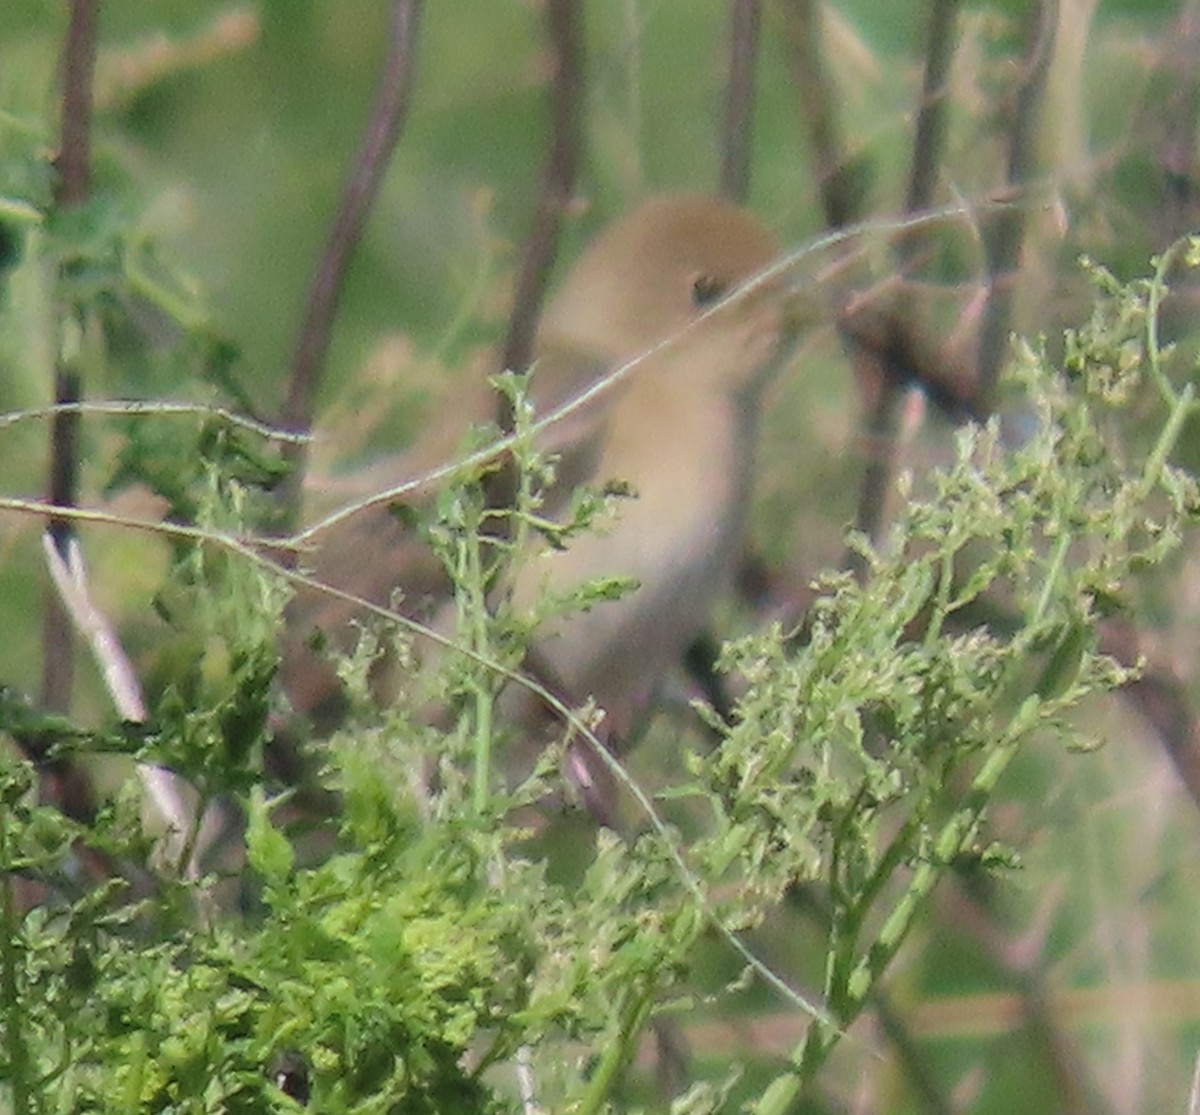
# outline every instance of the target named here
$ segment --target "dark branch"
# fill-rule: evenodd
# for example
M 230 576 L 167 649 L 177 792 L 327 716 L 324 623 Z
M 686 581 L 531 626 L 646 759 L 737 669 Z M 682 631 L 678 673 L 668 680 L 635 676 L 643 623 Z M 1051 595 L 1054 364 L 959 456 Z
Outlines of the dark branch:
M 983 421 L 988 415 L 979 407 L 974 381 L 974 369 L 970 361 L 958 359 L 948 351 L 948 346 L 935 344 L 930 330 L 922 327 L 919 314 L 899 296 L 892 305 L 865 302 L 850 306 L 839 315 L 837 323 L 839 333 L 855 354 L 879 364 L 872 374 L 900 388 L 917 387 L 935 408 L 949 420 L 956 423 L 972 420 Z
M 581 0 L 549 0 L 546 10 L 547 32 L 554 64 L 550 87 L 551 133 L 549 154 L 541 179 L 531 229 L 526 240 L 508 329 L 501 351 L 501 369 L 524 373 L 532 362 L 536 332 L 550 273 L 557 255 L 562 217 L 574 193 L 580 152 L 580 122 L 583 87 L 583 21 Z M 509 460 L 487 478 L 486 501 L 494 508 L 510 506 L 515 490 L 515 477 Z M 502 432 L 512 432 L 515 417 L 508 396 L 497 397 L 496 421 Z
M 89 197 L 91 170 L 91 129 L 98 15 L 98 0 L 74 0 L 71 11 L 62 60 L 63 94 L 54 202 L 60 210 L 82 206 Z M 51 423 L 46 499 L 53 505 L 72 507 L 78 502 L 80 377 L 61 357 L 55 369 L 54 400 L 69 407 L 55 413 Z M 68 710 L 71 700 L 75 673 L 73 624 L 56 590 L 50 585 L 44 594 L 41 699 L 44 707 L 61 713 Z M 89 778 L 79 766 L 65 759 L 48 759 L 50 740 L 38 736 L 18 739 L 18 743 L 39 768 L 41 800 L 53 802 L 69 816 L 87 819 L 94 814 L 95 802 Z M 67 519 L 50 518 L 47 528 L 59 553 L 64 555 L 74 530 Z
M 930 208 L 942 158 L 946 126 L 947 81 L 954 50 L 957 11 L 959 0 L 933 0 L 932 5 L 921 101 L 915 133 L 913 157 L 906 208 L 910 214 Z
M 554 68 L 550 91 L 552 119 L 550 153 L 542 176 L 531 229 L 525 245 L 511 317 L 502 352 L 502 363 L 505 370 L 524 371 L 530 366 L 533 353 L 533 343 L 551 269 L 555 261 L 562 216 L 574 193 L 580 149 L 580 121 L 583 81 L 582 7 L 578 0 L 549 0 L 546 11 L 548 37 L 550 42 Z M 502 414 L 501 427 L 511 429 L 512 415 Z
M 345 275 L 403 129 L 411 99 L 416 41 L 423 0 L 395 0 L 391 6 L 386 57 L 377 94 L 360 147 L 309 291 L 304 317 L 293 357 L 289 390 L 281 412 L 281 424 L 287 429 L 305 431 L 310 428 Z M 306 452 L 305 443 L 295 442 L 286 447 L 283 454 L 293 467 L 285 495 L 285 506 L 290 516 L 296 514 Z
M 867 420 L 867 461 L 855 524 L 857 530 L 872 540 L 878 535 L 886 509 L 886 499 L 896 465 L 899 426 L 906 394 L 913 382 L 911 360 L 905 358 L 911 348 L 911 333 L 899 322 L 912 320 L 899 306 L 900 318 L 887 321 L 882 345 L 872 353 L 883 378 Z M 913 213 L 929 208 L 943 155 L 947 104 L 946 83 L 953 54 L 958 0 L 932 0 L 923 84 L 914 138 L 913 156 L 906 210 Z M 902 261 L 916 253 L 917 237 L 910 236 L 900 243 L 898 253 Z M 855 551 L 848 555 L 849 566 L 861 577 L 865 572 L 865 562 Z
M 832 229 L 843 227 L 860 217 L 865 191 L 862 180 L 866 169 L 863 165 L 850 160 L 838 127 L 836 109 L 838 98 L 824 63 L 822 43 L 820 6 L 816 0 L 782 0 L 785 39 L 802 118 L 816 162 L 817 184 L 822 201 L 826 224 Z
M 720 192 L 724 197 L 743 204 L 748 198 L 753 128 L 753 113 L 755 98 L 755 73 L 760 36 L 761 0 L 731 0 L 730 60 L 728 81 L 726 89 Z
M 74 635 L 69 619 L 56 593 L 48 590 L 45 596 L 43 633 L 42 703 L 46 708 L 62 712 L 69 708 L 74 677 Z M 52 506 L 73 507 L 78 499 L 80 414 L 76 411 L 56 413 L 51 424 L 50 464 L 46 499 Z M 61 365 L 55 372 L 55 399 L 57 404 L 78 404 L 81 398 L 81 386 L 79 374 Z M 48 530 L 59 553 L 64 554 L 74 531 L 69 519 L 51 518 L 48 523 Z
M 62 115 L 54 203 L 62 210 L 85 204 L 89 194 L 91 170 L 91 130 L 99 0 L 73 0 L 64 51 Z M 69 705 L 74 681 L 73 632 L 68 618 L 55 591 L 47 591 L 43 627 L 42 701 L 46 707 L 63 712 Z M 52 421 L 47 499 L 54 505 L 73 507 L 78 500 L 79 452 L 79 415 L 77 410 L 59 411 Z M 55 373 L 55 403 L 77 405 L 82 395 L 78 373 L 60 361 Z M 50 519 L 49 530 L 59 552 L 64 553 L 73 529 L 65 519 Z
M 73 0 L 63 59 L 63 99 L 59 151 L 57 163 L 58 177 L 54 201 L 59 208 L 71 208 L 82 204 L 88 199 L 91 170 L 91 127 L 93 108 L 93 87 L 98 19 L 98 0 Z

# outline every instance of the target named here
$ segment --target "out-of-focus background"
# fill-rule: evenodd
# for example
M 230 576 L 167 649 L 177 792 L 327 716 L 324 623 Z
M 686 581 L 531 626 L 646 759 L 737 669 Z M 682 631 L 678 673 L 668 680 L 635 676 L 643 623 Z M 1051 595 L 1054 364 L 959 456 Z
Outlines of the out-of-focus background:
M 1077 755 L 1048 744 L 1027 754 L 1008 778 L 992 826 L 1025 852 L 1023 867 L 976 894 L 967 881 L 945 889 L 897 967 L 887 1004 L 872 1016 L 873 1044 L 849 1042 L 825 1078 L 842 1111 L 1184 1113 L 1200 1036 L 1200 805 L 1184 788 L 1161 737 L 1129 701 L 1111 700 L 1087 712 L 1099 750 Z M 374 0 L 270 0 L 244 5 L 204 0 L 126 0 L 103 8 L 97 91 L 95 192 L 130 174 L 145 197 L 145 238 L 195 281 L 213 326 L 240 350 L 229 373 L 261 416 L 277 414 L 309 283 L 378 80 L 387 10 Z M 1039 65 L 1047 78 L 1024 145 L 1024 233 L 1012 290 L 1014 331 L 1051 335 L 1087 317 L 1090 293 L 1075 263 L 1083 253 L 1129 278 L 1196 220 L 1200 7 L 1191 0 L 1061 0 L 1056 5 L 999 0 L 956 7 L 945 139 L 931 202 L 974 209 L 933 225 L 905 281 L 931 364 L 968 396 L 987 265 L 988 198 L 1007 186 L 1022 89 Z M 472 352 L 502 336 L 547 147 L 549 57 L 541 4 L 528 0 L 458 0 L 429 6 L 420 29 L 411 112 L 344 288 L 318 411 L 317 475 L 369 463 L 439 418 L 438 400 Z M 832 224 L 828 181 L 852 218 L 885 222 L 855 241 L 865 299 L 886 295 L 899 236 L 885 224 L 906 209 L 930 22 L 945 3 L 779 0 L 763 4 L 747 202 L 797 255 L 794 276 L 825 284 L 832 253 L 803 251 Z M 731 6 L 690 0 L 595 0 L 586 6 L 582 166 L 559 260 L 569 261 L 588 234 L 640 197 L 664 190 L 717 190 Z M 865 457 L 864 416 L 876 395 L 835 305 L 809 334 L 770 406 L 753 540 L 760 565 L 781 598 L 842 557 L 844 528 L 856 518 Z M 0 6 L 0 197 L 22 197 L 17 151 L 37 120 L 51 119 L 65 5 L 35 2 Z M 8 514 L 0 523 L 0 684 L 34 692 L 39 674 L 38 521 Z M 154 543 L 128 532 L 86 533 L 99 601 L 125 620 L 134 654 L 154 646 L 150 602 L 163 560 Z M 1187 552 L 1146 607 L 1141 635 L 1160 675 L 1195 697 L 1198 604 L 1193 556 Z M 0 349 L 0 413 L 50 401 L 35 285 L 17 274 Z M 686 1034 L 700 1062 L 789 1049 L 795 1024 L 761 995 Z M 39 493 L 45 481 L 46 427 L 31 422 L 0 430 L 0 484 L 7 495 Z M 953 422 L 914 393 L 900 425 L 897 466 L 920 472 L 947 455 Z M 206 385 L 155 379 L 115 358 L 89 376 L 88 397 L 210 398 Z M 84 501 L 100 500 L 119 435 L 99 422 L 85 433 Z M 82 678 L 84 706 L 107 715 L 96 678 Z M 1167 326 L 1186 338 L 1190 303 L 1182 297 Z M 1029 25 L 1041 15 L 1052 30 L 1037 40 Z M 824 133 L 813 113 L 828 95 Z M 788 943 L 764 937 L 765 956 Z

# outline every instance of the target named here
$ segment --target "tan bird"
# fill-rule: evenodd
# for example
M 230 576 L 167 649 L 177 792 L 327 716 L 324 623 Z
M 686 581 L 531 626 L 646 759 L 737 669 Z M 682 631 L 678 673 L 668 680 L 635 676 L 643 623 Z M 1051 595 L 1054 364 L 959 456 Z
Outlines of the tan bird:
M 548 548 L 521 564 L 511 586 L 514 606 L 527 609 L 546 588 L 558 592 L 603 575 L 633 576 L 639 589 L 540 628 L 531 659 L 542 680 L 574 702 L 593 697 L 618 727 L 624 726 L 708 622 L 714 600 L 730 586 L 750 498 L 758 406 L 762 385 L 790 349 L 781 282 L 759 277 L 777 259 L 777 242 L 751 214 L 730 203 L 702 196 L 665 196 L 647 201 L 602 232 L 581 256 L 546 309 L 538 333 L 531 392 L 539 417 L 615 371 L 615 381 L 580 411 L 546 429 L 542 444 L 561 455 L 559 484 L 625 482 L 634 496 L 617 502 L 615 523 L 602 532 L 575 537 L 564 552 Z M 398 586 L 414 605 L 435 585 L 427 557 L 384 508 L 371 508 L 337 527 L 316 558 L 315 577 L 379 604 Z M 332 676 L 296 637 L 287 649 L 284 678 L 295 705 L 311 711 L 330 697 Z M 305 596 L 293 611 L 297 634 L 345 624 L 349 610 L 342 604 Z M 432 462 L 419 449 L 392 469 L 389 481 L 417 475 Z M 456 397 L 451 405 L 481 420 Z

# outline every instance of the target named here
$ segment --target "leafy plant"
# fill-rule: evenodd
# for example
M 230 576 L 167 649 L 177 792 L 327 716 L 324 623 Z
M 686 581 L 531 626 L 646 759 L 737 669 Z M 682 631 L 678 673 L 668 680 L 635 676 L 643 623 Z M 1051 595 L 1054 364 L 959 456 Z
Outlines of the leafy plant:
M 549 867 L 522 822 L 556 780 L 553 748 L 526 783 L 505 786 L 499 692 L 512 681 L 528 631 L 494 604 L 496 537 L 475 474 L 462 475 L 429 524 L 457 586 L 458 640 L 466 657 L 441 656 L 438 680 L 407 687 L 394 708 L 360 711 L 327 745 L 327 778 L 341 805 L 320 838 L 288 822 L 289 794 L 272 797 L 259 770 L 281 594 L 278 569 L 222 545 L 242 529 L 245 504 L 226 457 L 210 456 L 204 535 L 182 540 L 165 610 L 209 664 L 163 689 L 143 731 L 109 738 L 140 760 L 168 763 L 209 799 L 234 799 L 246 817 L 244 853 L 235 839 L 199 878 L 153 862 L 132 783 L 87 827 L 34 802 L 32 769 L 5 753 L 0 831 L 0 1069 L 13 1111 L 289 1111 L 305 1096 L 313 1109 L 334 1112 L 502 1111 L 525 1105 L 593 1113 L 619 1102 L 622 1073 L 671 989 L 687 989 L 700 942 L 715 936 L 737 951 L 747 971 L 809 1017 L 803 1040 L 752 1104 L 759 1113 L 793 1110 L 882 980 L 935 884 L 950 871 L 1008 871 L 1020 853 L 988 839 L 985 810 L 1021 746 L 1079 739 L 1071 714 L 1087 696 L 1122 685 L 1132 674 L 1097 649 L 1099 625 L 1128 603 L 1137 576 L 1169 556 L 1200 502 L 1196 481 L 1168 463 L 1194 398 L 1171 382 L 1155 328 L 1168 268 L 1192 243 L 1161 259 L 1154 278 L 1124 286 L 1096 268 L 1097 310 L 1088 326 L 1068 334 L 1059 370 L 1042 342 L 1020 345 L 1014 375 L 1036 427 L 1021 444 L 1006 444 L 997 422 L 960 431 L 953 465 L 905 488 L 909 500 L 882 546 L 854 539 L 866 575 L 828 574 L 801 632 L 772 628 L 728 646 L 722 664 L 745 685 L 730 723 L 704 713 L 721 742 L 654 802 L 608 757 L 647 820 L 636 839 L 596 831 L 585 864 L 572 879 Z M 741 937 L 800 887 L 821 895 L 826 939 L 821 997 L 810 1004 L 754 955 Z M 519 385 L 512 384 L 522 481 L 512 514 L 517 537 L 535 523 L 546 465 L 528 448 Z M 1123 412 L 1133 398 L 1162 416 L 1147 453 L 1128 449 Z M 682 1104 L 690 1111 L 722 1109 L 732 1084 L 696 1080 Z M 433 726 L 421 708 L 431 688 L 448 697 L 457 720 Z M 659 815 L 659 804 L 685 802 L 696 824 L 688 839 Z M 583 717 L 559 706 L 572 738 L 599 748 Z M 89 882 L 80 865 L 96 855 L 112 866 L 104 883 Z M 1001 604 L 1006 623 L 981 621 L 980 603 Z M 360 667 L 379 644 L 380 631 L 362 647 Z M 411 653 L 412 632 L 399 633 L 400 653 Z

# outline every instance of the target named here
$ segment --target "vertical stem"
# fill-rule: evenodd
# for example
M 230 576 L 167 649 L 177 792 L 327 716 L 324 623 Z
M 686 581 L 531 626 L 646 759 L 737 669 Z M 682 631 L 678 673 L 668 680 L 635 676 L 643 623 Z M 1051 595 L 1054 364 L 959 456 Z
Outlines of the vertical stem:
M 59 177 L 54 199 L 58 206 L 70 208 L 83 204 L 89 196 L 91 164 L 91 126 L 93 110 L 93 86 L 99 6 L 99 0 L 73 0 L 64 52 L 63 69 L 64 80 L 59 153 L 57 163 Z
M 9 860 L 8 839 L 8 818 L 0 818 L 0 993 L 3 997 L 4 1030 L 11 1073 L 11 1092 L 14 1115 L 30 1115 L 33 1111 L 31 1087 L 32 1064 L 25 1038 L 26 1029 L 21 1004 L 21 983 L 18 973 L 20 954 L 18 943 L 21 936 Z
M 914 213 L 930 207 L 939 170 L 946 126 L 947 82 L 954 46 L 958 0 L 932 0 L 922 93 L 913 146 L 913 159 L 906 208 L 907 213 Z
M 393 0 L 390 16 L 387 51 L 379 86 L 363 138 L 308 293 L 303 321 L 293 356 L 289 389 L 281 411 L 281 425 L 290 430 L 307 431 L 310 427 L 346 273 L 407 118 L 412 89 L 416 40 L 424 0 Z M 286 444 L 282 456 L 292 467 L 282 495 L 286 517 L 293 518 L 297 515 L 308 443 L 297 441 Z
M 839 228 L 861 217 L 862 193 L 856 171 L 849 162 L 837 118 L 838 96 L 828 72 L 822 52 L 821 10 L 819 0 L 785 0 L 782 6 L 785 39 L 803 121 L 816 162 L 817 185 L 822 200 L 826 224 L 833 229 Z
M 947 106 L 946 83 L 953 55 L 958 0 L 932 0 L 925 54 L 925 69 L 913 144 L 913 155 L 906 205 L 907 214 L 914 214 L 930 207 L 942 157 Z M 874 542 L 879 535 L 897 462 L 899 430 L 909 384 L 901 361 L 897 359 L 902 347 L 893 324 L 887 324 L 887 342 L 882 352 L 884 377 L 867 420 L 868 461 L 863 480 L 855 528 Z M 910 235 L 902 240 L 899 252 L 901 263 L 914 252 L 917 237 Z M 861 579 L 866 569 L 858 554 L 851 554 L 850 567 Z M 903 307 L 896 307 L 903 318 Z
M 99 0 L 73 0 L 64 51 L 63 68 L 64 81 L 55 205 L 62 210 L 78 207 L 87 201 L 90 187 L 93 92 Z M 77 503 L 79 462 L 79 411 L 70 408 L 81 400 L 81 386 L 78 373 L 64 354 L 65 338 L 59 335 L 55 381 L 55 402 L 66 407 L 55 414 L 51 426 L 50 472 L 47 487 L 47 499 L 53 505 L 69 507 Z M 53 588 L 46 592 L 43 625 L 42 702 L 49 708 L 63 712 L 69 707 L 74 679 L 74 643 L 70 619 Z M 62 556 L 73 532 L 68 520 L 50 518 L 49 529 L 56 547 Z
M 625 1011 L 618 1034 L 607 1044 L 592 1075 L 584 1095 L 576 1110 L 579 1115 L 594 1115 L 604 1109 L 607 1098 L 615 1084 L 619 1070 L 629 1059 L 634 1041 L 644 1027 L 658 990 L 653 980 L 649 980 L 647 986 L 640 992 L 634 992 L 634 998 Z
M 486 678 L 476 677 L 474 689 L 475 703 L 475 745 L 473 801 L 475 813 L 480 816 L 486 811 L 491 791 L 490 762 L 493 731 L 494 691 Z M 488 612 L 484 589 L 484 575 L 480 552 L 482 542 L 479 531 L 473 529 L 467 540 L 466 586 L 469 597 L 470 646 L 477 655 L 490 657 L 491 648 L 488 633 Z
M 533 360 L 534 342 L 550 272 L 557 255 L 562 216 L 574 191 L 581 145 L 580 122 L 582 111 L 584 56 L 583 33 L 583 8 L 581 0 L 547 0 L 546 21 L 554 68 L 550 91 L 551 135 L 549 156 L 543 171 L 530 232 L 526 240 L 508 329 L 501 351 L 502 371 L 526 372 Z M 486 503 L 492 509 L 512 507 L 517 485 L 512 454 L 506 454 L 497 470 L 488 476 L 485 489 Z M 514 430 L 515 418 L 511 396 L 503 393 L 497 398 L 496 421 L 504 435 Z M 507 533 L 507 521 L 496 525 L 501 535 Z
M 503 370 L 524 372 L 531 363 L 536 329 L 544 298 L 548 277 L 556 257 L 562 215 L 574 191 L 580 148 L 580 122 L 583 87 L 583 15 L 580 0 L 548 0 L 546 11 L 547 31 L 555 67 L 550 89 L 551 117 L 551 139 L 549 156 L 543 172 L 531 230 L 525 245 L 511 317 L 502 352 Z M 505 434 L 513 428 L 511 401 L 505 396 L 501 425 Z
M 731 0 L 730 63 L 726 90 L 720 190 L 722 196 L 743 204 L 748 196 L 755 93 L 755 69 L 759 45 L 761 17 L 761 0 Z

